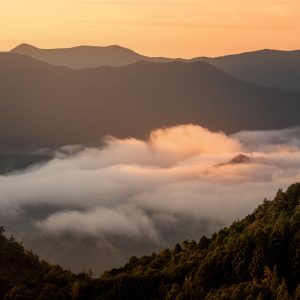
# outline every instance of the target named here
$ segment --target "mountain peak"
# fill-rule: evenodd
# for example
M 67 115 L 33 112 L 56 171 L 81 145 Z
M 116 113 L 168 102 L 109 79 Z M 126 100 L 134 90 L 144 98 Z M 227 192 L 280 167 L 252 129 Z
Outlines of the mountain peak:
M 231 159 L 228 163 L 229 164 L 234 164 L 249 163 L 251 162 L 251 158 L 249 156 L 242 154 L 238 154 L 238 155 Z
M 19 53 L 24 51 L 28 52 L 26 51 L 34 50 L 38 49 L 38 48 L 32 45 L 25 43 L 23 43 L 10 50 L 10 52 L 15 52 Z
M 215 167 L 219 167 L 231 165 L 243 164 L 247 164 L 251 163 L 252 158 L 244 154 L 239 154 L 237 155 L 227 162 L 223 163 L 221 163 L 215 166 Z
M 27 44 L 21 44 L 11 50 L 10 52 L 30 56 L 35 59 L 57 66 L 65 66 L 72 69 L 93 68 L 103 66 L 122 66 L 131 64 L 144 59 L 152 61 L 164 61 L 167 59 L 161 58 L 154 58 L 143 56 L 132 50 L 119 45 L 97 46 L 91 46 L 83 45 L 67 48 L 56 48 L 50 49 L 40 48 Z

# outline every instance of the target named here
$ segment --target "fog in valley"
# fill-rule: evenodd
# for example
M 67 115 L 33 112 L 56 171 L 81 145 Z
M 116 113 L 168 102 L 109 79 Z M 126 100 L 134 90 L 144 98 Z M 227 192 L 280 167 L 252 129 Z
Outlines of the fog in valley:
M 290 184 L 300 179 L 300 128 L 293 128 L 275 131 L 245 131 L 230 135 L 219 132 L 212 132 L 197 125 L 190 124 L 153 130 L 146 141 L 132 138 L 124 139 L 109 137 L 104 138 L 104 147 L 92 148 L 81 145 L 63 147 L 52 153 L 53 158 L 47 162 L 33 165 L 22 171 L 11 172 L 0 177 L 0 198 L 2 223 L 6 225 L 8 231 L 24 242 L 25 247 L 32 249 L 43 258 L 76 271 L 92 269 L 97 275 L 105 270 L 122 265 L 133 255 L 141 256 L 168 247 L 173 247 L 176 242 L 191 239 L 199 240 L 203 234 L 209 235 L 216 230 L 250 213 L 265 197 L 272 198 L 279 187 L 285 188 Z

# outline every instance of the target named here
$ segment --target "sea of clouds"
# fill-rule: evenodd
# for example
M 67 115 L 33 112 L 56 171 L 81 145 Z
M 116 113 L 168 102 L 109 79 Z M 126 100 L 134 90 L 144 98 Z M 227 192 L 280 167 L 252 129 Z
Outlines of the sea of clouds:
M 56 151 L 55 158 L 46 163 L 33 166 L 21 172 L 0 176 L 0 215 L 7 228 L 25 242 L 25 246 L 32 248 L 48 260 L 59 263 L 76 271 L 91 269 L 97 272 L 123 264 L 132 255 L 149 254 L 153 251 L 173 246 L 175 242 L 187 239 L 198 239 L 204 234 L 209 235 L 214 231 L 248 214 L 266 198 L 272 199 L 279 188 L 285 188 L 292 183 L 300 180 L 300 127 L 274 131 L 244 131 L 228 136 L 221 132 L 212 132 L 197 125 L 190 124 L 154 130 L 145 141 L 132 138 L 122 139 L 111 137 L 105 138 L 103 148 L 87 148 L 83 146 L 68 146 Z M 250 157 L 250 163 L 247 160 L 232 164 L 231 160 L 240 154 Z

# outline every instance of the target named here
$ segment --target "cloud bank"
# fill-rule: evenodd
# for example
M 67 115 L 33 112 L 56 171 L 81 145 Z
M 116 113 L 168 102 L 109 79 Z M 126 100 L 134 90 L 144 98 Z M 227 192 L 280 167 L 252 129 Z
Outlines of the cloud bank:
M 103 148 L 67 147 L 58 151 L 54 159 L 43 165 L 37 165 L 22 172 L 0 177 L 0 202 L 2 219 L 18 232 L 25 241 L 31 235 L 29 246 L 43 253 L 46 258 L 66 264 L 66 256 L 73 258 L 67 265 L 71 266 L 75 260 L 80 261 L 76 269 L 87 267 L 95 268 L 95 262 L 87 263 L 88 258 L 78 260 L 78 253 L 84 251 L 72 252 L 74 242 L 79 240 L 92 241 L 89 245 L 102 257 L 95 257 L 94 260 L 106 258 L 106 263 L 96 267 L 97 271 L 123 263 L 131 255 L 138 255 L 172 245 L 176 242 L 188 238 L 199 239 L 202 234 L 209 234 L 222 226 L 229 225 L 234 219 L 241 218 L 252 211 L 265 197 L 272 198 L 278 188 L 285 188 L 290 184 L 300 180 L 300 128 L 293 128 L 275 131 L 245 131 L 229 136 L 221 132 L 212 132 L 197 125 L 192 124 L 154 130 L 146 141 L 131 138 L 122 140 L 112 137 L 107 137 Z M 52 247 L 41 249 L 36 240 L 66 248 L 53 254 Z M 241 153 L 251 159 L 233 164 L 232 159 Z M 115 260 L 113 256 L 120 257 L 120 253 L 124 254 L 120 260 Z M 67 239 L 70 244 L 66 249 Z

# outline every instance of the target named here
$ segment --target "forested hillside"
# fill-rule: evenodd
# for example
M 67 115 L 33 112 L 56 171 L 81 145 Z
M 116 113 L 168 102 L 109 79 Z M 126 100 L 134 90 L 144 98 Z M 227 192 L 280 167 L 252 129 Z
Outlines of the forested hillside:
M 92 279 L 86 274 L 75 275 L 60 268 L 40 261 L 32 254 L 26 251 L 12 239 L 5 238 L 2 233 L 0 246 L 1 256 L 1 291 L 4 299 L 148 299 L 255 299 L 300 299 L 300 183 L 290 186 L 286 192 L 279 190 L 273 201 L 266 200 L 253 212 L 240 221 L 236 221 L 228 228 L 224 228 L 210 237 L 202 237 L 199 241 L 185 241 L 181 244 L 177 244 L 173 249 L 166 249 L 159 253 L 139 258 L 132 257 L 124 267 L 106 272 L 98 279 Z

